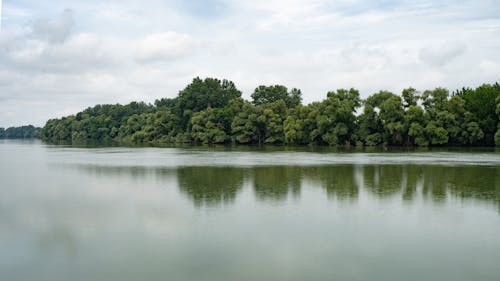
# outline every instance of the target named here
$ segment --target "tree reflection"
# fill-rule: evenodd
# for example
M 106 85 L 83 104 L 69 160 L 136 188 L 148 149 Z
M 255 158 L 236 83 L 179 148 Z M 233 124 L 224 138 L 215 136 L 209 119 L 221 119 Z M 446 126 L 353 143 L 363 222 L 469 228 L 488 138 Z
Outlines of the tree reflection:
M 500 189 L 498 183 L 500 180 L 500 169 L 497 167 L 481 167 L 463 166 L 459 167 L 445 166 L 390 165 L 373 165 L 363 167 L 363 177 L 366 190 L 380 197 L 384 197 L 393 196 L 401 194 L 404 200 L 414 200 L 416 196 L 420 195 L 425 198 L 430 199 L 436 202 L 444 202 L 449 196 L 465 199 L 472 198 L 470 199 L 492 200 L 499 204 Z
M 301 181 L 301 176 L 302 172 L 301 167 L 289 166 L 272 166 L 270 167 L 256 167 L 252 169 L 254 190 L 257 198 L 261 200 L 269 200 L 280 201 L 286 199 L 289 193 L 296 197 L 300 197 Z
M 349 199 L 353 199 L 357 198 L 359 193 L 358 186 L 355 180 L 355 167 L 351 165 L 349 166 L 320 166 L 308 167 L 304 169 L 305 178 L 318 183 L 325 189 L 328 197 L 330 198 Z
M 367 166 L 363 168 L 364 176 L 364 184 L 366 189 L 371 192 L 381 197 L 387 197 L 396 194 L 402 190 L 403 184 L 403 179 L 408 177 L 406 175 L 407 170 L 404 169 L 402 165 L 378 165 L 374 166 Z
M 194 202 L 195 206 L 214 205 L 218 205 L 230 203 L 234 201 L 238 192 L 242 187 L 245 173 L 243 168 L 217 167 L 184 167 L 177 170 L 179 185 L 180 190 L 184 193 Z
M 379 198 L 401 198 L 407 201 L 412 201 L 421 198 L 438 202 L 445 202 L 448 198 L 475 199 L 493 202 L 500 207 L 500 167 L 478 166 L 395 165 L 346 165 L 296 166 L 236 167 L 213 167 L 209 166 L 176 168 L 124 167 L 81 165 L 72 168 L 86 171 L 96 176 L 102 177 L 117 176 L 122 177 L 126 175 L 140 182 L 153 175 L 159 182 L 173 183 L 172 177 L 177 177 L 180 190 L 190 198 L 196 206 L 229 204 L 233 202 L 238 194 L 242 189 L 245 182 L 252 185 L 257 200 L 264 201 L 282 201 L 287 199 L 290 195 L 296 198 L 300 198 L 302 186 L 323 188 L 329 198 L 335 198 L 341 200 L 354 200 L 363 192 Z
M 418 190 L 422 187 L 424 180 L 423 174 L 424 174 L 420 166 L 408 165 L 410 166 L 404 166 L 403 171 L 402 178 L 403 176 L 402 183 L 403 192 L 402 196 L 404 200 L 410 201 L 415 199 L 418 194 Z
M 448 195 L 465 199 L 470 198 L 488 200 L 494 200 L 499 202 L 499 190 L 498 183 L 500 180 L 499 167 L 434 167 L 426 166 L 421 168 L 425 177 L 423 194 L 431 197 L 435 200 L 443 200 Z

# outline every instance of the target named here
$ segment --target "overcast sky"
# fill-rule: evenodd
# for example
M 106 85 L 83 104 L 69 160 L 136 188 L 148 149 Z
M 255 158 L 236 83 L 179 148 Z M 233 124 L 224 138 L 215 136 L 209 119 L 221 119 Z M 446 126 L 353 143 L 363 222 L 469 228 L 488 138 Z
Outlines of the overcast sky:
M 0 34 L 0 127 L 27 124 L 42 126 L 47 119 L 68 115 L 99 103 L 127 103 L 133 100 L 151 102 L 162 97 L 175 97 L 195 76 L 224 78 L 234 81 L 246 99 L 259 84 L 281 84 L 302 89 L 305 103 L 324 99 L 327 91 L 348 87 L 360 89 L 363 98 L 383 88 L 398 93 L 408 85 L 423 90 L 441 86 L 451 89 L 500 81 L 500 0 L 427 1 L 363 0 L 259 0 L 247 1 L 225 0 L 135 0 L 71 0 L 3 0 L 2 27 Z

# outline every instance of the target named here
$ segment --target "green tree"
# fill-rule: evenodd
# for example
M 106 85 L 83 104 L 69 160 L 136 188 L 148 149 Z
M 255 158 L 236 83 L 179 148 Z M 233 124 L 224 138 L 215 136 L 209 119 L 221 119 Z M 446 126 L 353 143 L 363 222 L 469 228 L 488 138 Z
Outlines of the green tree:
M 484 138 L 477 144 L 486 145 L 494 145 L 494 137 L 497 127 L 498 120 L 495 111 L 497 105 L 496 100 L 500 95 L 500 84 L 496 83 L 492 85 L 488 84 L 483 84 L 475 89 L 463 88 L 455 93 L 465 101 L 464 108 L 472 114 L 471 118 L 471 122 L 475 122 L 481 129 L 484 133 Z
M 317 126 L 317 121 L 320 111 L 321 103 L 315 102 L 305 106 L 300 106 L 291 111 L 287 117 L 284 123 L 284 128 L 285 142 L 289 144 L 303 144 L 318 143 L 322 142 L 321 138 L 320 133 Z
M 195 142 L 199 142 L 207 144 L 223 143 L 228 141 L 230 139 L 224 128 L 224 122 L 222 113 L 223 109 L 213 109 L 209 107 L 205 110 L 195 113 L 191 119 L 191 134 L 192 138 Z
M 441 126 L 440 126 L 439 122 L 434 121 L 430 121 L 427 125 L 425 129 L 425 132 L 430 143 L 434 145 L 443 145 L 447 143 L 449 139 L 448 134 L 448 132 Z
M 448 112 L 448 103 L 449 91 L 443 88 L 435 88 L 437 89 L 424 91 L 422 98 L 424 108 L 425 108 L 428 120 L 430 120 L 425 128 L 427 138 L 430 144 L 435 145 L 443 145 L 448 143 L 449 139 L 449 135 L 446 129 L 449 125 L 453 123 L 453 115 Z
M 355 111 L 361 104 L 361 100 L 359 96 L 359 92 L 355 89 L 351 88 L 352 89 L 339 89 L 336 91 L 331 91 L 327 93 L 327 97 L 321 104 L 321 109 L 317 117 L 317 127 L 323 141 L 329 145 L 337 145 L 352 144 L 353 140 L 352 136 L 356 128 L 356 120 Z
M 302 98 L 302 94 L 300 89 L 293 88 L 289 93 L 287 87 L 282 85 L 266 86 L 262 85 L 255 89 L 251 96 L 253 104 L 257 106 L 276 102 L 280 100 L 283 100 L 288 108 L 294 108 L 301 104 Z
M 268 104 L 263 105 L 262 115 L 258 117 L 259 124 L 264 124 L 264 143 L 284 143 L 285 138 L 283 125 L 285 120 L 287 117 L 288 111 L 285 102 L 282 100 L 278 100 L 278 101 Z
M 497 130 L 494 137 L 495 143 L 498 146 L 500 146 L 500 97 L 499 95 L 496 99 L 496 111 L 495 109 L 497 116 Z
M 380 105 L 380 110 L 379 115 L 381 120 L 382 120 L 386 138 L 389 144 L 394 145 L 399 145 L 403 143 L 407 128 L 404 116 L 405 114 L 403 107 L 401 97 L 394 95 L 389 98 L 383 101 Z
M 188 124 L 193 113 L 206 109 L 209 107 L 214 108 L 224 108 L 233 99 L 239 98 L 242 92 L 238 90 L 233 82 L 226 80 L 222 80 L 211 78 L 206 78 L 203 80 L 198 77 L 193 79 L 192 83 L 180 92 L 177 98 L 177 113 L 181 119 L 181 128 L 184 130 L 188 130 Z
M 180 133 L 179 128 L 179 119 L 169 108 L 164 110 L 160 110 L 154 113 L 152 126 L 153 128 L 152 134 L 152 138 L 155 142 L 164 143 L 171 143 L 175 142 L 177 135 Z
M 221 80 L 213 78 L 206 78 L 203 80 L 198 77 L 193 79 L 192 83 L 180 92 L 178 98 L 178 106 L 182 111 L 189 110 L 193 112 L 197 112 L 205 109 L 209 107 L 216 108 L 221 108 L 227 105 L 230 100 L 241 97 L 241 92 L 238 90 L 233 82 L 226 80 Z
M 446 110 L 449 93 L 450 92 L 446 89 L 442 88 L 437 88 L 433 90 L 425 90 L 422 96 L 423 105 L 426 111 L 432 114 L 436 113 L 440 111 Z
M 262 127 L 266 124 L 262 124 L 262 120 L 258 120 L 262 113 L 261 107 L 256 107 L 249 103 L 247 101 L 241 105 L 241 110 L 237 113 L 232 122 L 231 127 L 232 135 L 234 139 L 237 143 L 245 144 L 256 143 L 262 143 L 264 136 Z
M 426 116 L 423 109 L 417 105 L 411 105 L 408 109 L 405 114 L 406 121 L 408 128 L 408 139 L 407 143 L 411 145 L 423 146 L 427 146 L 429 143 L 425 135 L 425 128 L 427 124 Z
M 378 115 L 374 107 L 366 101 L 365 102 L 363 113 L 359 118 L 359 124 L 358 137 L 361 142 L 365 145 L 370 146 L 375 146 L 383 143 L 383 124 Z
M 27 126 L 12 127 L 6 128 L 8 129 L 2 128 L 0 128 L 0 138 L 15 139 L 36 138 L 40 138 L 41 129 L 32 125 L 25 125 Z
M 402 95 L 404 102 L 404 106 L 407 110 L 411 105 L 416 106 L 420 98 L 419 94 L 417 90 L 411 87 L 409 88 L 407 88 L 402 91 Z
M 406 136 L 406 132 L 407 128 L 404 116 L 405 115 L 401 98 L 390 92 L 386 91 L 380 91 L 366 99 L 364 113 L 360 118 L 360 125 L 361 129 L 360 134 L 365 144 L 370 145 L 376 145 L 381 143 L 390 144 L 402 144 Z
M 177 97 L 175 98 L 163 98 L 155 100 L 155 101 L 154 105 L 158 108 L 172 109 L 176 107 L 178 103 L 178 99 Z

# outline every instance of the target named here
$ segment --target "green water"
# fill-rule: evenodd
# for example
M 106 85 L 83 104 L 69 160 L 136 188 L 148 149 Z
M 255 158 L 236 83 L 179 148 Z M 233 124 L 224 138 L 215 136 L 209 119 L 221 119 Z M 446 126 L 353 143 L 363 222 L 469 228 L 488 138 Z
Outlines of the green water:
M 0 280 L 326 280 L 500 280 L 500 152 L 494 150 L 411 152 L 337 152 L 326 149 L 254 148 L 171 148 L 79 147 L 46 145 L 36 141 L 0 141 Z

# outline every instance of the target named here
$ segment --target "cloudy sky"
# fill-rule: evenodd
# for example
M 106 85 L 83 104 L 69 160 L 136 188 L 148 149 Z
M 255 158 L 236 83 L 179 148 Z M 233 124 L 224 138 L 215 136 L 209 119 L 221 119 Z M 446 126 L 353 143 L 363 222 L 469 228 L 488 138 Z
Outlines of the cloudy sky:
M 247 1 L 227 0 L 135 0 L 50 0 L 3 0 L 2 27 L 0 34 L 0 127 L 26 124 L 43 125 L 47 119 L 71 114 L 99 103 L 127 103 L 133 100 L 151 102 L 160 97 L 173 97 L 196 76 L 224 78 L 234 81 L 247 99 L 255 87 L 261 84 L 281 84 L 302 89 L 305 103 L 324 99 L 327 91 L 347 87 L 359 88 L 363 97 L 382 89 L 398 92 L 409 85 L 421 90 L 442 86 L 451 89 L 500 81 L 500 0 L 426 1 L 366 0 L 260 0 Z

